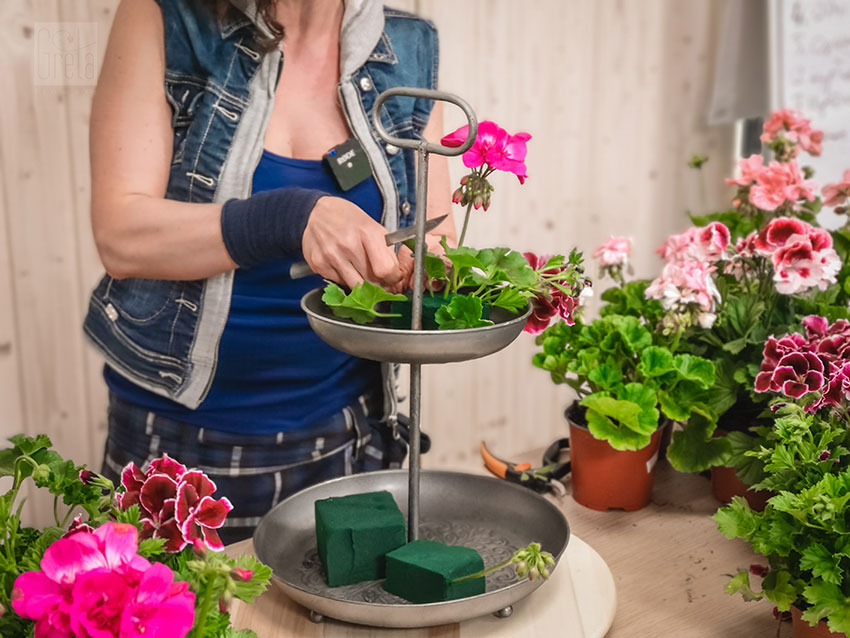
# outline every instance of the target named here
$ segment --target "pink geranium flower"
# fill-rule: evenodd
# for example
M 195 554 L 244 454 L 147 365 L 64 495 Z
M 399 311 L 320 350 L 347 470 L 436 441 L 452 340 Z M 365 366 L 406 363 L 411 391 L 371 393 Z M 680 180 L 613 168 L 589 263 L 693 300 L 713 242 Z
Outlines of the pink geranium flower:
M 824 205 L 833 207 L 843 205 L 850 195 L 850 169 L 844 171 L 841 181 L 835 184 L 828 184 L 823 187 L 822 193 L 824 200 Z
M 569 325 L 575 325 L 573 314 L 580 305 L 580 294 L 569 295 L 554 286 L 548 286 L 546 290 L 542 290 L 529 300 L 533 311 L 527 320 L 523 330 L 531 334 L 538 334 L 547 328 L 555 316 L 559 316 Z M 526 251 L 523 255 L 534 270 L 540 272 L 546 265 L 550 258 L 550 255 L 539 255 Z M 551 268 L 542 272 L 542 274 L 552 275 L 565 270 L 561 268 Z
M 797 154 L 797 146 L 814 156 L 820 155 L 822 148 L 823 132 L 812 128 L 809 120 L 796 110 L 785 108 L 774 112 L 764 126 L 761 142 L 770 143 L 783 138 L 795 144 L 793 156 Z
M 152 567 L 149 562 L 137 554 L 138 533 L 135 526 L 117 523 L 107 523 L 91 533 L 81 532 L 58 540 L 47 548 L 41 562 L 42 571 L 25 572 L 16 579 L 12 593 L 13 609 L 22 617 L 35 620 L 35 638 L 55 638 L 77 636 L 96 638 L 165 636 L 183 638 L 192 626 L 194 615 L 194 595 L 186 591 L 186 583 L 161 590 L 161 599 L 155 615 L 181 608 L 182 614 L 171 614 L 166 620 L 172 624 L 169 632 L 151 633 L 147 625 L 135 624 L 136 630 L 124 630 L 138 620 L 133 603 L 145 591 L 139 587 L 150 569 L 155 569 L 154 575 L 166 570 L 169 583 L 173 581 L 173 573 L 165 566 Z M 158 626 L 155 621 L 150 624 L 152 632 Z
M 656 252 L 669 263 L 690 261 L 699 262 L 715 262 L 725 257 L 731 234 L 728 228 L 720 222 L 713 222 L 704 227 L 692 227 L 680 234 L 669 236 L 665 242 Z
M 174 582 L 174 574 L 164 564 L 156 563 L 145 571 L 127 604 L 126 609 L 121 618 L 121 636 L 131 636 L 135 638 L 161 638 L 184 637 L 191 629 L 194 622 L 194 594 L 188 591 L 188 582 Z
M 530 134 L 523 132 L 512 135 L 492 121 L 483 121 L 479 123 L 476 139 L 472 147 L 462 155 L 463 164 L 469 168 L 477 168 L 486 165 L 491 169 L 499 170 L 514 173 L 522 184 L 527 178 L 527 171 L 525 161 L 527 150 L 526 142 L 532 138 Z M 441 142 L 444 146 L 456 148 L 462 145 L 470 132 L 467 124 L 442 138 Z
M 721 298 L 713 277 L 716 268 L 708 262 L 667 262 L 660 277 L 651 282 L 645 292 L 647 298 L 660 300 L 665 310 L 685 311 L 691 308 L 697 311 L 697 322 L 704 328 L 710 328 L 716 319 L 715 309 Z
M 787 202 L 795 203 L 803 199 L 813 201 L 815 197 L 814 192 L 816 188 L 814 181 L 805 179 L 795 161 L 783 162 L 771 161 L 767 169 L 758 175 L 755 185 L 750 189 L 749 199 L 752 204 L 763 210 L 772 211 Z
M 598 260 L 601 267 L 621 266 L 625 265 L 628 261 L 632 248 L 630 239 L 625 237 L 614 237 L 612 236 L 594 251 L 593 257 Z
M 739 161 L 738 168 L 739 166 L 740 177 L 734 179 L 729 177 L 725 180 L 728 185 L 736 184 L 742 186 L 749 186 L 758 179 L 758 178 L 766 169 L 763 163 L 763 157 L 757 153 L 747 158 L 743 158 Z

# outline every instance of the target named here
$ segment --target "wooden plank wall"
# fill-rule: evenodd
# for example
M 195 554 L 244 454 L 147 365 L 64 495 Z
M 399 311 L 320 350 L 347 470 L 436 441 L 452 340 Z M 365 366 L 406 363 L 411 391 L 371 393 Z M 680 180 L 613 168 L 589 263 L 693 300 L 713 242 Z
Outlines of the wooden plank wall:
M 637 249 L 635 263 L 638 274 L 648 277 L 657 266 L 653 251 L 665 234 L 685 226 L 684 209 L 718 205 L 726 195 L 721 182 L 731 163 L 731 130 L 704 126 L 722 0 L 595 0 L 538 0 L 531 4 L 505 0 L 411 0 L 393 3 L 431 18 L 441 31 L 441 87 L 467 97 L 482 119 L 493 119 L 512 131 L 526 130 L 535 135 L 529 146 L 529 181 L 522 187 L 510 176 L 497 176 L 492 210 L 475 216 L 469 233 L 473 244 L 504 244 L 542 252 L 565 251 L 575 245 L 588 252 L 611 233 L 632 235 Z M 48 432 L 62 453 L 89 464 L 99 464 L 105 429 L 105 396 L 98 359 L 84 344 L 80 328 L 88 293 L 101 273 L 88 226 L 89 179 L 87 122 L 93 86 L 36 86 L 33 73 L 36 27 L 46 22 L 97 24 L 97 56 L 102 56 L 117 0 L 18 0 L 0 3 L 0 91 L 5 97 L 0 112 L 0 434 Z M 427 369 L 424 390 L 426 428 L 436 441 L 427 466 L 464 467 L 477 462 L 477 443 L 484 437 L 502 455 L 541 445 L 566 432 L 560 416 L 569 396 L 529 364 L 534 341 L 524 334 L 509 350 L 484 360 Z M 695 152 L 708 153 L 706 203 L 695 176 L 684 163 Z M 459 124 L 458 113 L 447 112 L 448 127 Z M 458 160 L 452 167 L 454 181 L 463 174 Z

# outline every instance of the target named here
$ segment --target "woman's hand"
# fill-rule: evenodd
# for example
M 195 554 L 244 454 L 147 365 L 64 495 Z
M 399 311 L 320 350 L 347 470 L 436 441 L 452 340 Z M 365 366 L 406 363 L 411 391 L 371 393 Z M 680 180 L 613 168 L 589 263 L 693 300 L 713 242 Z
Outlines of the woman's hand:
M 342 198 L 327 196 L 319 199 L 311 213 L 302 238 L 302 251 L 305 259 L 313 271 L 325 278 L 346 285 L 351 288 L 365 280 L 372 282 L 394 292 L 401 288 L 403 274 L 393 248 L 386 245 L 386 229 L 374 220 L 356 205 Z

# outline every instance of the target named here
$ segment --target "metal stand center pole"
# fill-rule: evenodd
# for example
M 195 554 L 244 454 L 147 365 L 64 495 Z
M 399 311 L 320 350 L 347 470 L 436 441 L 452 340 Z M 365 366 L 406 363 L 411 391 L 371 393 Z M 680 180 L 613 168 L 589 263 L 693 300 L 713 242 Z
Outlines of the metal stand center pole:
M 411 363 L 410 374 L 409 470 L 408 516 L 408 540 L 413 541 L 419 539 L 420 457 L 421 408 L 421 363 Z M 414 266 L 413 295 L 411 317 L 411 330 L 422 330 L 422 309 L 424 289 L 424 260 L 427 249 L 425 237 L 425 226 L 427 207 L 428 155 L 423 141 L 417 150 L 418 165 L 416 190 L 417 196 L 415 226 Z

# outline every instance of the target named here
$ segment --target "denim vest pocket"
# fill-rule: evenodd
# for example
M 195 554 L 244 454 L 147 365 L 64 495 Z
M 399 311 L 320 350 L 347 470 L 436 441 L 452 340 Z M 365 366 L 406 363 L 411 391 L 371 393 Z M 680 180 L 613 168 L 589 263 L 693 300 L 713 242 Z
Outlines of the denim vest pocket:
M 173 148 L 172 165 L 182 163 L 189 128 L 195 117 L 205 91 L 205 83 L 193 77 L 167 72 L 165 80 L 165 95 L 172 109 Z
M 177 296 L 179 282 L 167 282 L 155 280 L 138 278 L 116 279 L 107 276 L 108 280 L 103 298 L 105 302 L 111 304 L 122 318 L 136 324 L 145 324 L 155 320 L 168 310 Z

